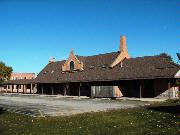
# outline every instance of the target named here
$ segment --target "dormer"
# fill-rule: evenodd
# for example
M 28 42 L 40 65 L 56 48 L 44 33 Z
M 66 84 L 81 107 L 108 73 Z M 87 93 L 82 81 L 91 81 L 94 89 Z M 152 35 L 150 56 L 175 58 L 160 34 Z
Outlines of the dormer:
M 117 57 L 110 66 L 112 68 L 119 64 L 120 62 L 122 65 L 122 61 L 125 59 L 131 58 L 130 57 L 128 53 L 126 42 L 126 37 L 125 36 L 121 36 L 120 41 L 120 48 L 119 52 L 120 52 L 118 56 Z
M 68 72 L 81 71 L 83 70 L 83 62 L 82 62 L 74 55 L 74 51 L 71 51 L 68 59 L 64 64 L 62 67 L 62 71 L 64 72 Z

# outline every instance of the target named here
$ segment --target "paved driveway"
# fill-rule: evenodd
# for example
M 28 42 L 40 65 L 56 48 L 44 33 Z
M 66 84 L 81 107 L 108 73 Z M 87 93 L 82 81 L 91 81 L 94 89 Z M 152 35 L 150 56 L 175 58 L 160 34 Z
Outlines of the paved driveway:
M 34 117 L 39 116 L 60 116 L 77 114 L 86 112 L 90 112 L 105 111 L 113 109 L 119 109 L 132 108 L 146 105 L 148 104 L 147 102 L 133 101 L 112 100 L 106 99 L 88 99 L 70 98 L 66 98 L 59 96 L 50 97 L 52 96 L 31 95 L 22 95 L 6 94 L 2 94 L 4 95 L 0 95 L 0 107 L 6 110 L 18 113 L 26 114 Z

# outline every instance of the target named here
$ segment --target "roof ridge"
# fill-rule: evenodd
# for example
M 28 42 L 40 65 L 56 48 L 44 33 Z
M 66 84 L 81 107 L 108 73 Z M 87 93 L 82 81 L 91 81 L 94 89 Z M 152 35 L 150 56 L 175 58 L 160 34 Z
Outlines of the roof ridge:
M 78 57 L 91 57 L 95 56 L 104 55 L 115 53 L 118 53 L 120 51 L 113 51 L 115 52 L 104 53 L 100 54 L 102 53 L 89 56 L 87 56 L 75 55 Z
M 133 59 L 137 58 L 141 58 L 154 57 L 167 57 L 171 56 L 166 53 L 161 53 L 159 54 L 146 56 L 142 56 L 134 57 L 135 58 L 131 57 Z

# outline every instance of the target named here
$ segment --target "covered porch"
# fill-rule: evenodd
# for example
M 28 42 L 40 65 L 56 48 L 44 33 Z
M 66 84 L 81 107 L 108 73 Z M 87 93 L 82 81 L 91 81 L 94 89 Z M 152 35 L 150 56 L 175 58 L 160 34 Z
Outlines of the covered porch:
M 174 79 L 160 78 L 158 79 L 148 79 L 128 80 L 108 81 L 98 81 L 76 82 L 56 83 L 41 83 L 37 84 L 37 93 L 39 94 L 52 95 L 73 96 L 78 96 L 97 97 L 125 97 L 146 98 L 152 98 L 160 96 L 164 97 L 168 97 L 168 98 L 177 96 L 175 94 L 176 89 L 178 88 L 175 83 L 177 81 Z M 98 91 L 100 95 L 96 96 L 92 95 L 93 87 L 98 87 Z M 112 87 L 116 87 L 115 90 L 115 95 L 112 96 L 112 93 L 110 92 L 111 88 Z M 107 89 L 110 89 L 110 90 L 107 91 Z M 106 87 L 105 89 L 102 87 Z M 97 91 L 94 92 L 97 93 Z M 116 94 L 119 93 L 121 94 Z
M 54 95 L 71 96 L 86 96 L 90 97 L 91 95 L 90 83 L 78 82 L 75 82 L 71 83 L 38 83 L 37 86 L 37 94 L 48 95 Z
M 37 93 L 37 85 L 34 81 L 33 79 L 24 79 L 20 80 L 12 80 L 5 82 L 1 84 L 0 85 L 0 92 L 3 93 L 18 93 L 29 94 L 33 94 Z

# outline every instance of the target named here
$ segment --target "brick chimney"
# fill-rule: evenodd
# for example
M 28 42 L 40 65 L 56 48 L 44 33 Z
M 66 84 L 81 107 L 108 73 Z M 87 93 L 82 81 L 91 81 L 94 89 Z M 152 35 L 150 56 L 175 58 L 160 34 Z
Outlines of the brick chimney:
M 49 62 L 50 63 L 54 63 L 55 62 L 55 58 L 54 57 L 50 57 Z
M 126 42 L 126 36 L 121 36 L 120 39 L 120 51 L 119 49 L 120 53 L 118 56 L 113 62 L 110 66 L 112 68 L 117 65 L 121 62 L 122 65 L 122 61 L 127 58 L 131 58 L 130 57 L 128 53 Z
M 126 36 L 121 36 L 120 39 L 120 51 L 123 52 L 127 52 L 126 38 Z

